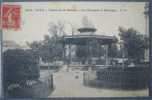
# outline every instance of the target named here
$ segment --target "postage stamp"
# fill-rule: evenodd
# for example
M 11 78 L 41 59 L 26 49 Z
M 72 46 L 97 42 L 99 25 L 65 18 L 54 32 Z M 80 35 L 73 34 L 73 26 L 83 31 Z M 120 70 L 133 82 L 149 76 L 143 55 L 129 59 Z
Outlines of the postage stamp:
M 21 13 L 21 7 L 18 5 L 6 5 L 5 3 L 2 7 L 2 28 L 5 29 L 19 29 L 20 27 L 21 16 L 20 11 Z

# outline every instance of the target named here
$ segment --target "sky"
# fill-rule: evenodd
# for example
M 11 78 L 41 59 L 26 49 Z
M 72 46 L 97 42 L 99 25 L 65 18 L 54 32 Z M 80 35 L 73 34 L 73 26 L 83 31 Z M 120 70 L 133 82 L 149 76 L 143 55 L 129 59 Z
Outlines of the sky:
M 55 2 L 39 2 L 35 3 L 21 2 L 15 3 L 11 2 L 8 4 L 14 4 L 21 5 L 21 28 L 17 30 L 4 29 L 3 32 L 3 40 L 12 40 L 16 42 L 16 43 L 23 44 L 28 41 L 28 42 L 37 41 L 43 40 L 44 35 L 49 34 L 47 35 L 51 35 L 48 30 L 49 28 L 49 23 L 57 23 L 58 21 L 67 23 L 65 25 L 65 30 L 67 35 L 71 35 L 71 24 L 75 26 L 77 28 L 81 28 L 82 26 L 82 19 L 85 15 L 88 19 L 94 26 L 97 30 L 95 34 L 113 36 L 118 36 L 119 31 L 118 30 L 119 26 L 126 28 L 133 28 L 140 32 L 138 33 L 146 34 L 146 30 L 148 30 L 148 25 L 146 25 L 146 21 L 144 13 L 143 15 L 145 3 L 143 2 L 113 2 L 57 2 L 53 1 Z

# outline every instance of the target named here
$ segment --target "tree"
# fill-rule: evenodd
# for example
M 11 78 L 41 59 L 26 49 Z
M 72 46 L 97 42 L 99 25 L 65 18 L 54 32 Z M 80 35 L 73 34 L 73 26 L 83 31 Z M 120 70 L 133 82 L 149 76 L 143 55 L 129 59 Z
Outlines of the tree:
M 34 51 L 32 52 L 36 52 L 38 55 L 40 53 L 39 50 L 42 45 L 41 43 L 37 41 L 33 41 L 32 43 L 27 42 L 27 44 L 26 42 L 27 46 L 28 46 Z
M 88 49 L 87 46 L 80 45 L 76 47 L 76 55 L 80 60 L 81 58 L 82 63 L 84 64 L 87 59 L 88 59 L 89 55 L 89 53 L 87 49 Z
M 132 28 L 126 29 L 125 29 L 121 27 L 119 29 L 120 33 L 119 36 L 120 34 L 120 39 L 123 41 L 124 49 L 126 53 L 125 53 L 126 55 L 125 56 L 127 57 L 135 63 L 136 63 L 136 64 L 141 62 L 144 58 L 145 47 L 146 49 L 148 46 L 148 37 L 142 34 L 141 34 L 137 31 Z
M 27 80 L 38 80 L 39 76 L 40 76 L 39 69 L 37 61 L 37 57 L 35 53 L 29 50 L 27 51 L 19 49 L 14 49 L 16 50 L 9 50 L 5 51 L 3 55 L 4 57 L 4 71 L 5 83 L 6 81 L 5 86 L 5 88 L 7 88 L 11 85 L 13 84 L 17 84 L 21 86 L 26 85 Z
M 32 49 L 34 51 L 36 51 L 39 56 L 40 57 L 41 57 L 44 62 L 54 62 L 52 61 L 59 59 L 57 60 L 61 60 L 63 55 L 63 36 L 65 33 L 64 29 L 65 25 L 65 23 L 63 22 L 58 21 L 60 22 L 56 23 L 49 23 L 49 30 L 48 30 L 50 34 L 51 35 L 46 35 L 44 36 L 44 40 L 42 41 L 35 41 L 29 45 Z
M 92 41 L 89 41 L 88 45 L 81 45 L 76 47 L 76 56 L 80 58 L 81 59 L 83 60 L 80 60 L 84 63 L 86 61 L 92 60 L 90 59 L 93 57 L 101 57 L 104 51 L 102 47 L 101 49 L 101 45 L 97 42 L 99 41 L 94 40 L 90 40 Z
M 59 21 L 56 23 L 50 22 L 49 25 L 49 29 L 48 30 L 52 37 L 60 37 L 58 36 L 63 37 L 61 36 L 65 35 L 65 21 Z
M 44 43 L 43 48 L 43 49 L 47 50 L 45 51 L 51 54 L 47 55 L 43 55 L 47 58 L 48 55 L 50 59 L 52 61 L 59 59 L 57 60 L 61 60 L 63 56 L 63 37 L 65 34 L 65 23 L 66 22 L 62 21 L 63 22 L 59 21 L 56 23 L 50 23 L 49 26 L 49 32 L 51 35 L 51 36 L 48 40 L 48 41 Z M 44 41 L 46 41 L 45 39 Z
M 117 57 L 118 55 L 118 51 L 117 44 L 116 43 L 112 43 L 109 47 L 109 51 L 108 49 L 109 53 L 108 51 L 108 56 L 114 58 L 112 57 Z

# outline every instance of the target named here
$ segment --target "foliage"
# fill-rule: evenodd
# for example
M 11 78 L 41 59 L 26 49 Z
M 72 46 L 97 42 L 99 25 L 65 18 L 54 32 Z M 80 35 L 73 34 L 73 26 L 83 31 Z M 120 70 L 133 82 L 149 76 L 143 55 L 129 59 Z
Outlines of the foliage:
M 88 59 L 91 55 L 91 57 L 99 57 L 104 56 L 105 50 L 105 48 L 104 47 L 100 47 L 102 46 L 97 42 L 99 41 L 93 40 L 89 42 L 89 46 L 88 47 L 86 46 L 77 46 L 76 51 L 76 56 L 83 59 L 85 61 L 86 60 L 90 60 Z M 108 50 L 109 52 L 108 51 L 108 56 L 113 57 L 117 57 L 118 52 L 117 43 L 116 45 L 117 41 L 116 41 L 110 45 Z
M 120 34 L 119 33 L 120 37 L 120 38 L 123 42 L 125 54 L 126 58 L 127 56 L 131 61 L 132 59 L 134 63 L 140 63 L 144 58 L 145 47 L 146 48 L 148 48 L 149 43 L 148 38 L 146 35 L 141 34 L 137 31 L 132 28 L 126 29 L 125 29 L 121 27 L 119 28 Z
M 118 57 L 118 51 L 117 44 L 116 43 L 112 43 L 109 47 L 109 48 L 108 52 L 109 50 L 108 55 L 110 57 Z
M 30 46 L 32 49 L 33 50 L 37 52 L 40 57 L 41 57 L 44 62 L 51 62 L 57 59 L 59 60 L 62 59 L 63 52 L 63 48 L 62 37 L 58 37 L 54 38 L 56 37 L 51 37 L 47 36 L 48 37 L 43 40 L 44 41 L 38 42 L 36 42 L 36 41 L 30 44 Z
M 76 49 L 76 55 L 80 60 L 81 58 L 82 63 L 86 63 L 85 62 L 88 58 L 89 54 L 88 50 L 86 46 L 77 46 Z
M 117 45 L 118 41 L 117 37 L 113 37 L 116 39 L 109 45 L 108 52 L 108 56 L 111 57 L 118 57 L 119 52 L 118 51 L 118 46 Z
M 42 41 L 35 41 L 32 43 L 28 45 L 33 49 L 31 50 L 37 51 L 38 55 L 41 57 L 44 62 L 53 62 L 55 60 L 61 60 L 63 55 L 63 36 L 65 32 L 64 31 L 64 27 L 65 23 L 59 22 L 57 23 L 50 23 L 49 26 L 49 31 L 50 35 L 46 35 L 44 36 L 44 40 Z
M 63 51 L 62 37 L 58 37 L 54 38 L 56 37 L 52 37 L 50 38 L 48 39 L 50 40 L 46 40 L 46 39 L 42 42 L 44 42 L 41 48 L 41 56 L 43 60 L 49 62 L 49 61 L 53 61 L 57 59 L 59 60 L 62 59 Z
M 36 55 L 35 53 L 29 50 L 27 51 L 19 49 L 15 49 L 13 50 L 9 50 L 5 51 L 3 55 L 4 57 L 4 71 L 5 81 L 6 87 L 7 87 L 12 84 L 18 84 L 22 86 L 22 85 L 26 85 L 27 80 L 38 80 L 39 76 L 40 76 L 39 72 L 39 68 L 37 64 L 37 60 L 35 55 Z

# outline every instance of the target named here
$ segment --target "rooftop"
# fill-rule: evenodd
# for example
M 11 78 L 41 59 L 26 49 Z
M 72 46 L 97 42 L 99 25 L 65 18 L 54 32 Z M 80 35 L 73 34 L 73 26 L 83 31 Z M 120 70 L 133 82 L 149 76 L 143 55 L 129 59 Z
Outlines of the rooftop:
M 67 44 L 71 44 L 82 45 L 86 45 L 88 41 L 96 40 L 98 43 L 103 44 L 110 44 L 114 42 L 116 42 L 116 38 L 113 36 L 98 35 L 93 35 L 95 34 L 91 35 L 72 35 L 64 36 L 64 43 Z

